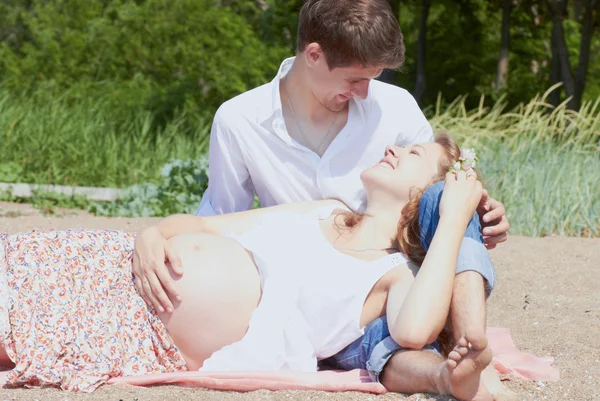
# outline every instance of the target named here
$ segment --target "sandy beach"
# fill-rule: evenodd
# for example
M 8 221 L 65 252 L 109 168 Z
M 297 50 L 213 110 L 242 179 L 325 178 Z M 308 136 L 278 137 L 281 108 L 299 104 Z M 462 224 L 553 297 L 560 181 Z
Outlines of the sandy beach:
M 490 252 L 497 270 L 498 284 L 488 303 L 488 326 L 510 328 L 516 345 L 521 350 L 540 356 L 553 356 L 561 377 L 560 381 L 544 383 L 527 382 L 516 379 L 503 382 L 523 400 L 600 400 L 600 239 L 552 237 L 534 238 L 510 236 L 509 241 Z M 394 393 L 379 396 L 355 392 L 329 393 L 313 391 L 261 391 L 246 393 L 223 392 L 167 386 L 144 388 L 121 385 L 104 387 L 91 394 L 74 394 L 51 389 L 0 389 L 0 400 L 171 400 L 375 400 L 453 400 L 453 397 L 418 394 L 406 397 Z M 0 232 L 14 233 L 35 229 L 80 227 L 116 229 L 138 231 L 153 223 L 157 219 L 101 218 L 82 212 L 63 211 L 60 216 L 45 217 L 28 205 L 0 203 Z

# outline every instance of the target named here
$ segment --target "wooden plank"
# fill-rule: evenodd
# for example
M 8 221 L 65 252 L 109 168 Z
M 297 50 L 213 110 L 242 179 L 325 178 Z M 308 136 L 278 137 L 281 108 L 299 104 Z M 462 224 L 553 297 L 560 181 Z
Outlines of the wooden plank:
M 77 195 L 86 196 L 89 200 L 104 201 L 116 201 L 121 191 L 120 189 L 114 188 L 90 187 L 77 187 L 53 185 L 23 184 L 21 183 L 0 183 L 0 193 L 12 190 L 12 195 L 23 198 L 30 198 L 34 196 L 34 191 L 51 192 L 62 194 L 69 196 Z

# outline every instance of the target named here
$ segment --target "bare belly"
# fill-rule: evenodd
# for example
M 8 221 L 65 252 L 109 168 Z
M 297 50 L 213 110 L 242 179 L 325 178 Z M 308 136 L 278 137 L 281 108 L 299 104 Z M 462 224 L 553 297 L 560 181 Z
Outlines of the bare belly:
M 175 310 L 171 313 L 158 313 L 171 337 L 182 354 L 190 370 L 198 370 L 205 360 L 222 347 L 240 340 L 246 333 L 252 312 L 258 305 L 261 295 L 260 278 L 255 264 L 248 252 L 235 241 L 210 234 L 186 234 L 171 238 L 170 243 L 181 258 L 184 273 L 182 277 L 172 276 L 182 299 L 181 303 L 174 302 Z

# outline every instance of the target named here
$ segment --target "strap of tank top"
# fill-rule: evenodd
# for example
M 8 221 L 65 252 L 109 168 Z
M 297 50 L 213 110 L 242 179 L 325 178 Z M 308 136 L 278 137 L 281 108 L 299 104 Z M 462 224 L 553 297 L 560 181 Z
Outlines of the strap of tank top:
M 382 263 L 386 263 L 390 269 L 402 264 L 411 262 L 410 261 L 404 254 L 400 252 L 395 252 L 397 253 L 390 254 L 385 257 L 382 261 Z

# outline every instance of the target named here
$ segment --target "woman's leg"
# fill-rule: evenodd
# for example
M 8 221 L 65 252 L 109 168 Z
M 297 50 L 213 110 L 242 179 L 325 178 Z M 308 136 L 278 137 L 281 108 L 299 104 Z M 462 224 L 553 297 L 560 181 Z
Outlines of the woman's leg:
M 214 235 L 197 233 L 177 236 L 170 240 L 181 259 L 184 273 L 181 277 L 173 275 L 177 289 L 182 297 L 181 303 L 173 299 L 174 309 L 172 313 L 158 313 L 171 337 L 182 354 L 190 370 L 197 370 L 208 357 L 221 348 L 242 339 L 248 327 L 252 312 L 258 305 L 261 295 L 261 281 L 255 264 L 249 253 L 235 241 Z

